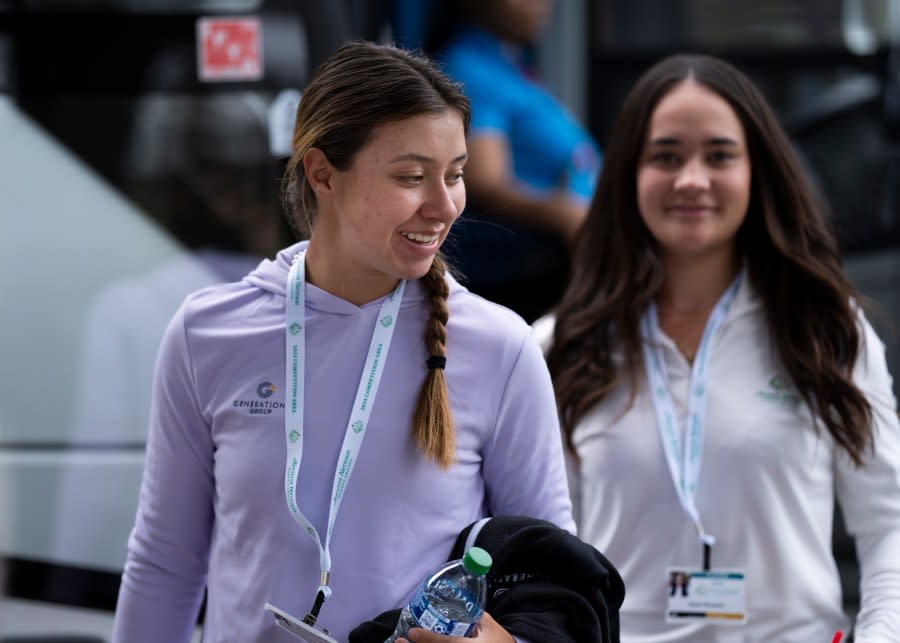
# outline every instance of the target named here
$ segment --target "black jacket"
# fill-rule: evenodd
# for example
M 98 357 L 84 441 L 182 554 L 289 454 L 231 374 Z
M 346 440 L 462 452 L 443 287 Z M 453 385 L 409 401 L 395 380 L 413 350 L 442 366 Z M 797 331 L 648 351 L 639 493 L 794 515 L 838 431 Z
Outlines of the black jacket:
M 534 643 L 619 643 L 618 611 L 624 598 L 624 584 L 617 570 L 599 551 L 562 529 L 546 521 L 524 517 L 494 517 L 484 523 L 471 545 L 482 547 L 491 554 L 494 563 L 488 574 L 488 596 L 485 608 L 509 633 Z M 354 629 L 349 636 L 350 643 L 382 643 L 394 631 L 401 610 L 397 609 L 386 612 Z M 473 523 L 459 535 L 448 560 L 462 558 Z

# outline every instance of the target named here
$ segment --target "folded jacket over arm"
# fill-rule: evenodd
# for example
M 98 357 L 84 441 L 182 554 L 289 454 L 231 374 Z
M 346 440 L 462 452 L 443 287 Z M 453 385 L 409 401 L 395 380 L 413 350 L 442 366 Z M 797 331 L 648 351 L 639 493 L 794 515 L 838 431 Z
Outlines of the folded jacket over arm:
M 467 548 L 476 545 L 488 550 L 494 561 L 488 576 L 488 595 L 486 609 L 505 629 L 518 638 L 537 643 L 619 643 L 618 611 L 624 598 L 624 583 L 618 572 L 602 553 L 568 532 L 546 521 L 520 516 L 501 516 L 471 524 L 459 534 L 448 560 L 461 558 Z M 394 631 L 401 609 L 395 609 L 381 614 L 373 620 L 361 624 L 350 633 L 350 643 L 382 643 Z

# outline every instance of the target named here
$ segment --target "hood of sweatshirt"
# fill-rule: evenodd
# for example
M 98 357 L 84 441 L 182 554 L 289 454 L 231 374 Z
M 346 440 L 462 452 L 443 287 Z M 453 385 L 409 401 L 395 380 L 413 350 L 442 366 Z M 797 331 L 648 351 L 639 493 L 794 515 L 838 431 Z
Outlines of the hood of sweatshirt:
M 244 281 L 272 294 L 282 297 L 286 296 L 286 282 L 294 257 L 308 247 L 309 241 L 302 241 L 278 251 L 274 259 L 265 259 L 251 272 L 245 277 Z M 381 305 L 382 298 L 369 302 L 361 307 L 346 301 L 307 282 L 306 294 L 308 305 L 314 308 L 337 313 L 352 314 L 369 307 Z M 407 283 L 401 307 L 405 307 L 420 302 L 426 298 L 426 292 L 418 279 Z M 448 272 L 446 276 L 451 296 L 466 290 Z

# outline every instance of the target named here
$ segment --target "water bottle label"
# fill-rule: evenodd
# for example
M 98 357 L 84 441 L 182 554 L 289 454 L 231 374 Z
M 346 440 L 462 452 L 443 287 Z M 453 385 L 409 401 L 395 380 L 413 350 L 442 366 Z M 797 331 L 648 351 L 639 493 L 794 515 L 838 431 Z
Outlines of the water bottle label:
M 435 633 L 459 637 L 466 637 L 474 630 L 475 622 L 461 622 L 448 619 L 433 606 L 420 588 L 410 602 L 410 611 L 419 627 Z M 476 617 L 480 617 L 482 610 L 474 607 L 474 599 L 468 592 L 464 592 L 467 599 L 466 606 L 470 613 L 474 611 Z M 458 587 L 457 591 L 461 591 Z

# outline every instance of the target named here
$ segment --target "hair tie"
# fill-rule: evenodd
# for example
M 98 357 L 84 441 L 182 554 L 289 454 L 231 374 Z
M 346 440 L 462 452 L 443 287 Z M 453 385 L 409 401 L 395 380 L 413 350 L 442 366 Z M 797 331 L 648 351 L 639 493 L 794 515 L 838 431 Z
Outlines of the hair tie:
M 432 355 L 426 360 L 426 364 L 429 370 L 436 369 L 444 369 L 447 361 L 445 356 L 437 355 Z

